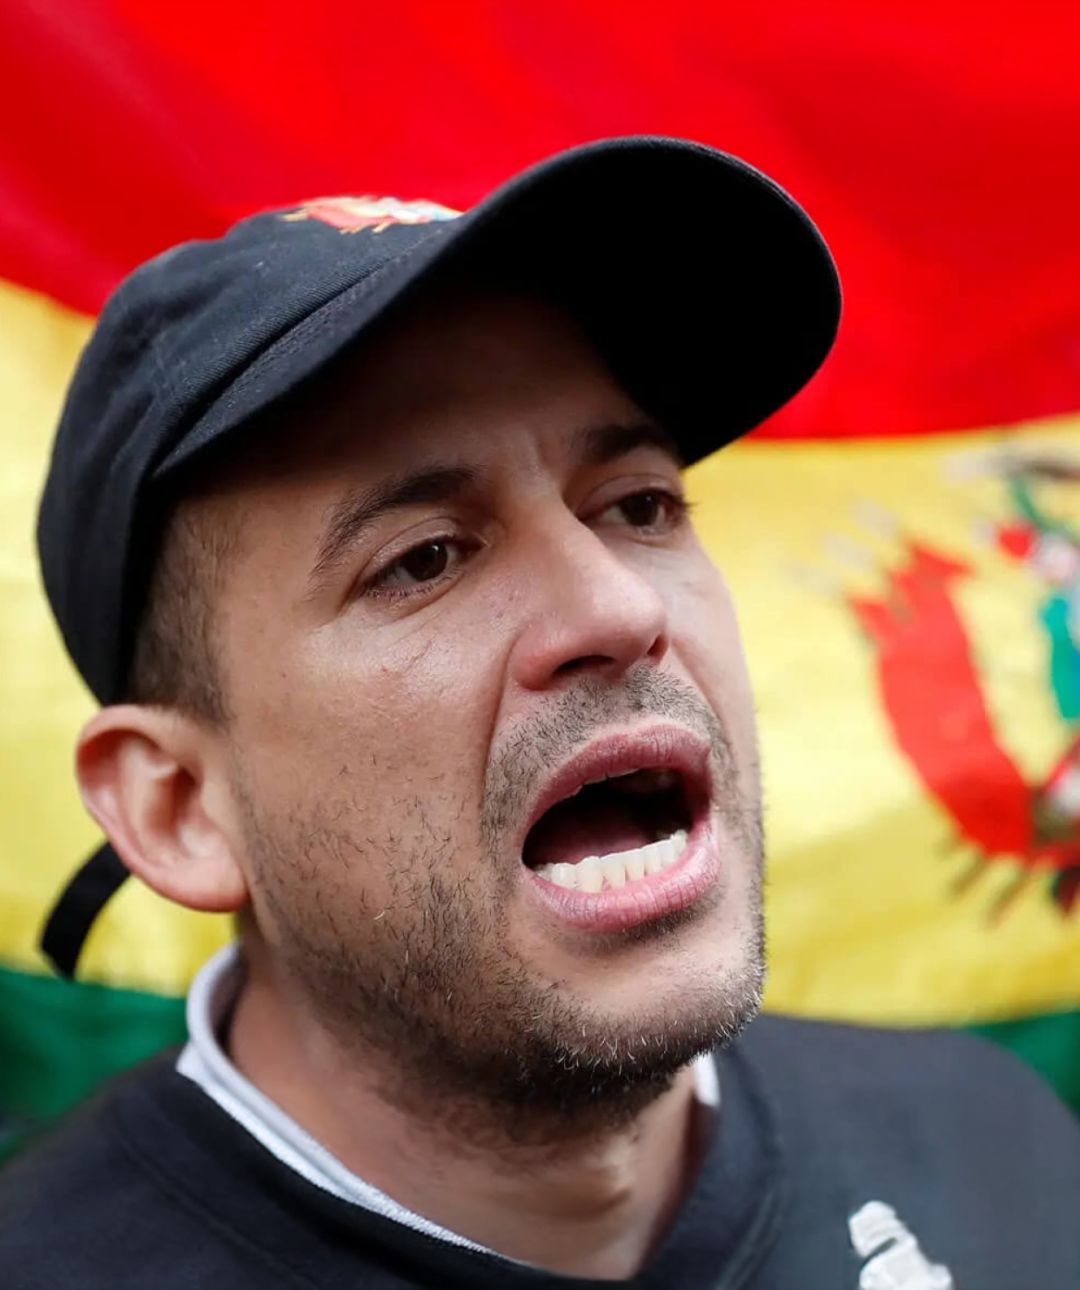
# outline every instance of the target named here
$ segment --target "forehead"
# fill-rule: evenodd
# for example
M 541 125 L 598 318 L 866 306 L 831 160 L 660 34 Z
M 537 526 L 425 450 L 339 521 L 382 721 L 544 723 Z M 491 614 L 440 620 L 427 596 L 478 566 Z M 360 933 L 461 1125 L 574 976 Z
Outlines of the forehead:
M 268 418 L 245 472 L 292 475 L 305 464 L 319 469 L 345 457 L 375 468 L 433 449 L 444 455 L 492 447 L 490 432 L 496 422 L 504 432 L 571 433 L 596 421 L 642 417 L 639 409 L 613 378 L 579 325 L 555 304 L 536 296 L 459 286 L 418 299 L 378 333 L 352 349 Z

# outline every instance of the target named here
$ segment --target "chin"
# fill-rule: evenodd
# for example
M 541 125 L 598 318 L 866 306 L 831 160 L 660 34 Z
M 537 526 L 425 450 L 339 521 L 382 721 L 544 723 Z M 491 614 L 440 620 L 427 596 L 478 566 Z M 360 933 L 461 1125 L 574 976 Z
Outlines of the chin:
M 704 1051 L 730 1044 L 760 1010 L 765 976 L 762 936 L 756 930 L 720 942 L 715 938 L 691 937 L 673 953 L 652 955 L 605 988 L 583 982 L 575 987 L 564 980 L 559 991 L 576 1023 L 577 1035 L 567 1034 L 563 1042 L 567 1054 L 596 1067 L 608 1064 L 632 1076 L 657 1071 L 675 1071 Z
M 588 1126 L 628 1121 L 671 1087 L 676 1076 L 700 1054 L 729 1046 L 760 1010 L 764 974 L 756 962 L 741 961 L 717 974 L 696 973 L 692 982 L 672 982 L 668 988 L 630 997 L 622 1008 L 592 1000 L 569 1000 L 561 1016 L 549 1016 L 550 1029 L 529 1032 L 518 1049 L 515 1076 L 503 1084 L 497 1099 L 523 1113 Z M 564 1029 L 558 1022 L 573 1022 Z

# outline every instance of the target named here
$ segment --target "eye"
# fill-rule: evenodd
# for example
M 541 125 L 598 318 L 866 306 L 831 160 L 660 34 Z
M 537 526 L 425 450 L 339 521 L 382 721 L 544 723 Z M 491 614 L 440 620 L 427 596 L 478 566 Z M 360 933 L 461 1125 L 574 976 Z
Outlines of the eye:
M 651 489 L 630 494 L 605 508 L 599 517 L 601 523 L 621 523 L 650 534 L 662 534 L 675 530 L 687 514 L 688 506 L 684 499 L 663 489 Z
M 419 583 L 429 581 L 442 575 L 447 569 L 450 559 L 450 546 L 445 540 L 434 540 L 417 546 L 394 562 L 393 570 L 400 578 Z
M 453 573 L 475 548 L 462 540 L 448 536 L 427 539 L 393 559 L 369 579 L 361 593 L 376 596 L 405 596 L 439 582 Z

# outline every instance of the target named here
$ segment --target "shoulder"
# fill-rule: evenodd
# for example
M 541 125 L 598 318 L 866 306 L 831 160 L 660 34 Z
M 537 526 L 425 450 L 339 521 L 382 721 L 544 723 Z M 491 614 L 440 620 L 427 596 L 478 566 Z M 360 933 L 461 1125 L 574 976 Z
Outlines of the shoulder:
M 141 1290 L 150 1283 L 164 1290 L 202 1284 L 197 1280 L 176 1279 L 183 1264 L 191 1265 L 191 1250 L 202 1246 L 206 1256 L 201 1270 L 208 1275 L 228 1273 L 230 1252 L 221 1246 L 216 1257 L 204 1218 L 161 1183 L 168 1170 L 171 1143 L 156 1132 L 144 1147 L 160 1159 L 161 1171 L 147 1170 L 139 1153 L 130 1150 L 121 1122 L 134 1103 L 162 1080 L 181 1078 L 157 1061 L 146 1069 L 123 1078 L 0 1171 L 0 1261 L 4 1290 Z
M 801 1187 L 817 1199 L 830 1193 L 851 1211 L 871 1197 L 893 1204 L 904 1217 L 917 1217 L 926 1232 L 940 1226 L 942 1247 L 965 1238 L 974 1243 L 970 1259 L 989 1258 L 991 1250 L 1027 1269 L 1050 1247 L 1080 1276 L 1080 1240 L 1072 1207 L 1080 1190 L 1080 1122 L 1033 1069 L 1000 1046 L 961 1032 L 877 1029 L 765 1016 L 752 1025 L 731 1056 L 751 1069 L 775 1117 L 796 1189 Z
M 943 1187 L 954 1185 L 986 1193 L 1030 1184 L 1031 1196 L 1080 1195 L 1080 1122 L 1034 1069 L 999 1045 L 962 1032 L 882 1029 L 765 1016 L 751 1027 L 739 1046 L 790 1141 L 805 1159 L 847 1160 L 855 1170 L 863 1164 L 914 1177 L 935 1177 Z
M 1000 1046 L 961 1031 L 879 1028 L 765 1015 L 751 1027 L 740 1043 L 751 1063 L 761 1068 L 769 1084 L 792 1077 L 807 1094 L 847 1101 L 871 1094 L 880 1109 L 891 1100 L 928 1111 L 964 1100 L 974 1111 L 1000 1112 L 1005 1098 L 1012 1118 L 1021 1113 L 1044 1121 L 1080 1141 L 1080 1124 L 1033 1068 Z

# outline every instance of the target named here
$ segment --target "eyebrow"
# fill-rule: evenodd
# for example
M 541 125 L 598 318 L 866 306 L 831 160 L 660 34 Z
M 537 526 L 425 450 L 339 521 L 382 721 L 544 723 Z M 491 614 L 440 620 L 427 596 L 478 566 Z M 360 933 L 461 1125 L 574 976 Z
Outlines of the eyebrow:
M 316 559 L 308 578 L 312 591 L 377 521 L 388 513 L 415 505 L 445 502 L 477 488 L 483 480 L 482 472 L 471 466 L 446 464 L 426 467 L 386 480 L 375 486 L 350 491 L 329 509 Z M 676 442 L 672 435 L 656 423 L 641 421 L 629 423 L 612 423 L 584 428 L 574 433 L 571 439 L 571 453 L 583 466 L 608 464 L 640 447 L 656 447 L 671 457 L 679 467 L 683 464 Z
M 480 472 L 467 466 L 432 466 L 387 480 L 372 488 L 352 490 L 330 508 L 317 556 L 309 576 L 313 587 L 336 565 L 347 551 L 385 514 L 413 505 L 446 501 L 476 487 L 480 478 Z
M 613 423 L 584 428 L 575 433 L 572 439 L 572 450 L 585 465 L 604 465 L 641 447 L 655 447 L 673 459 L 674 463 L 681 468 L 685 465 L 675 437 L 660 424 L 646 420 L 627 423 Z

